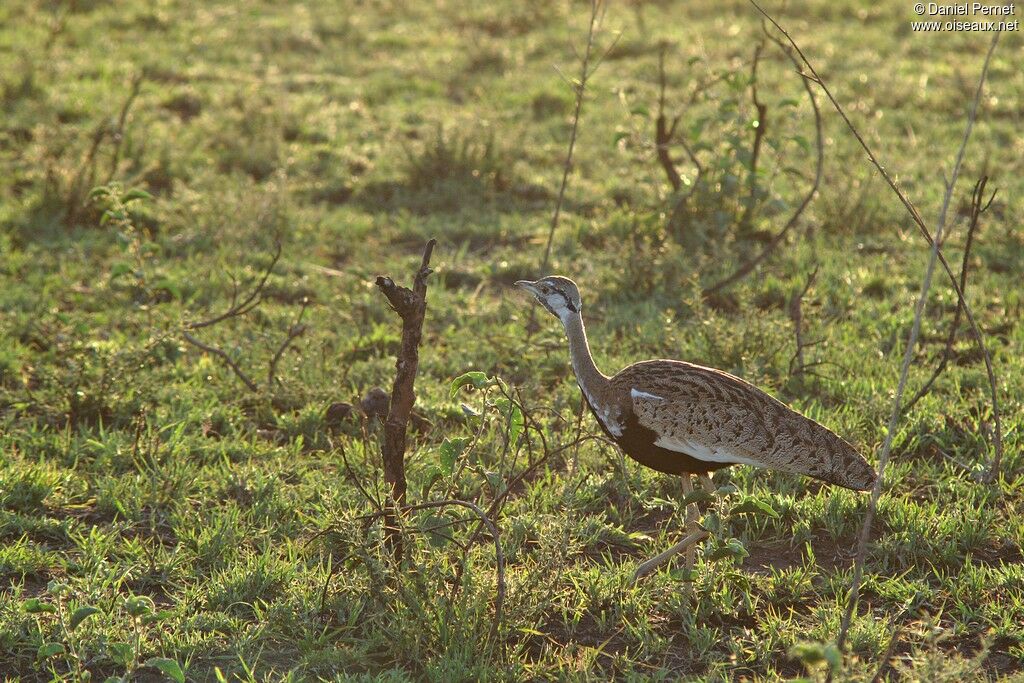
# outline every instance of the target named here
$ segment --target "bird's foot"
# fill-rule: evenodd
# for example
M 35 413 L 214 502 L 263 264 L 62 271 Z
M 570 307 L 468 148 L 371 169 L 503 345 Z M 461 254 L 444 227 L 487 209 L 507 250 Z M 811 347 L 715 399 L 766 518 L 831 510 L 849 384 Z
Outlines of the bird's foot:
M 659 567 L 680 553 L 686 551 L 709 536 L 708 532 L 699 528 L 690 533 L 680 542 L 663 552 L 639 565 L 635 571 L 632 578 L 633 583 L 655 571 Z M 688 566 L 688 569 L 693 568 Z

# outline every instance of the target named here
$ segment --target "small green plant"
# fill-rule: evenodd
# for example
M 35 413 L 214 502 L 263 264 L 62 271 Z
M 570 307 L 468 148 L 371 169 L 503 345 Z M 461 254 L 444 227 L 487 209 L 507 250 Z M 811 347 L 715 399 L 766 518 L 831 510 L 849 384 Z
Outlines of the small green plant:
M 100 222 L 101 226 L 115 231 L 116 241 L 124 257 L 110 266 L 109 278 L 112 283 L 123 278 L 130 279 L 139 296 L 148 299 L 153 297 L 155 291 L 162 288 L 174 292 L 180 299 L 180 291 L 168 280 L 155 281 L 154 258 L 159 252 L 158 246 L 151 240 L 145 230 L 137 226 L 134 211 L 140 202 L 152 200 L 152 195 L 139 188 L 125 189 L 120 183 L 111 183 L 94 188 L 89 195 L 91 200 L 101 211 Z
M 452 380 L 449 392 L 450 398 L 454 399 L 464 387 L 471 387 L 482 395 L 479 409 L 461 403 L 461 408 L 471 423 L 478 425 L 474 436 L 446 437 L 439 448 L 438 461 L 431 468 L 424 490 L 424 499 L 433 486 L 440 481 L 444 481 L 451 492 L 459 485 L 460 478 L 467 469 L 479 475 L 481 484 L 491 491 L 492 498 L 505 494 L 508 480 L 514 473 L 502 471 L 507 460 L 503 457 L 497 465 L 499 472 L 492 469 L 496 464 L 473 456 L 473 449 L 488 428 L 497 434 L 501 440 L 503 454 L 516 447 L 525 428 L 525 417 L 521 405 L 512 398 L 509 387 L 501 378 L 489 376 L 482 371 L 469 371 Z M 491 415 L 497 418 L 496 422 L 489 421 Z
M 427 189 L 443 182 L 477 188 L 481 191 L 500 191 L 507 188 L 509 178 L 508 159 L 504 157 L 496 144 L 493 132 L 481 140 L 463 133 L 448 133 L 439 125 L 432 141 L 428 142 L 418 153 L 407 151 L 407 182 L 413 189 Z
M 80 648 L 80 642 L 75 633 L 79 626 L 90 617 L 101 612 L 98 608 L 88 605 L 77 606 L 69 616 L 63 597 L 71 590 L 68 585 L 52 580 L 48 585 L 46 593 L 54 598 L 53 602 L 37 598 L 31 598 L 21 603 L 25 612 L 35 617 L 36 631 L 41 641 L 37 650 L 37 661 L 56 679 L 63 676 L 69 676 L 72 681 L 91 681 L 91 675 L 84 667 L 83 658 Z M 44 633 L 51 632 L 55 621 L 56 633 L 49 637 L 44 637 Z M 59 667 L 65 669 L 63 674 L 57 672 Z
M 22 603 L 23 611 L 34 616 L 37 636 L 40 640 L 37 652 L 37 662 L 57 680 L 70 680 L 76 683 L 84 683 L 92 680 L 92 675 L 85 664 L 93 659 L 85 655 L 83 641 L 79 636 L 79 628 L 92 617 L 103 613 L 100 608 L 92 605 L 77 605 L 69 612 L 67 603 L 76 604 L 67 598 L 73 591 L 69 585 L 52 580 L 47 587 L 46 594 L 51 599 L 29 598 Z M 121 610 L 128 618 L 132 634 L 132 640 L 107 642 L 105 646 L 106 657 L 115 664 L 124 668 L 124 675 L 107 677 L 105 683 L 125 683 L 134 680 L 138 670 L 147 667 L 156 669 L 177 683 L 185 683 L 184 670 L 174 658 L 154 657 L 140 661 L 151 626 L 173 615 L 169 610 L 157 610 L 151 598 L 144 596 L 132 596 L 122 601 Z

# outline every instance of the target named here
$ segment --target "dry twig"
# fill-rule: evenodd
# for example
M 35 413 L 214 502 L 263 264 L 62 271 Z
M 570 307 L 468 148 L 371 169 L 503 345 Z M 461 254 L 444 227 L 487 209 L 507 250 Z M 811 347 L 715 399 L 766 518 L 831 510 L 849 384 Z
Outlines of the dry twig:
M 975 234 L 981 215 L 986 212 L 991 205 L 998 190 L 994 190 L 991 196 L 983 205 L 986 184 L 988 180 L 987 176 L 983 176 L 976 184 L 972 193 L 969 223 L 960 272 L 960 286 L 962 291 L 966 291 L 967 278 L 969 266 L 969 259 Z M 959 301 L 946 341 L 941 359 L 931 376 L 903 408 L 903 414 L 908 413 L 920 399 L 927 395 L 934 383 L 944 370 L 952 356 L 956 336 L 960 326 L 963 309 Z
M 865 152 L 873 166 L 882 176 L 908 212 L 930 246 L 934 246 L 934 240 L 927 226 L 916 207 L 899 187 L 874 154 L 824 81 L 807 58 L 799 46 L 785 29 L 754 0 L 748 0 L 784 36 L 799 56 L 808 73 L 802 73 L 805 79 L 811 80 L 821 88 Z M 1003 449 L 1001 421 L 998 402 L 997 387 L 990 356 L 979 328 L 958 282 L 941 250 L 937 248 L 936 256 L 958 296 L 958 305 L 962 307 L 984 360 L 991 394 L 995 427 L 993 437 L 995 456 L 987 477 L 990 482 L 997 482 Z M 991 55 L 998 42 L 1000 33 L 996 32 L 985 61 L 984 78 Z M 982 83 L 979 83 L 979 89 L 975 99 L 976 105 Z
M 114 122 L 105 119 L 99 123 L 93 132 L 90 146 L 69 187 L 64 209 L 64 220 L 67 225 L 74 225 L 82 215 L 86 205 L 86 200 L 96 181 L 96 169 L 99 153 L 104 141 L 110 138 L 114 143 L 111 168 L 106 180 L 108 184 L 115 175 L 123 144 L 124 132 L 129 113 L 141 89 L 145 75 L 140 73 L 133 78 L 128 93 Z
M 754 270 L 778 247 L 789 232 L 797 223 L 816 194 L 821 182 L 824 160 L 823 132 L 820 110 L 813 92 L 805 77 L 802 81 L 814 114 L 816 138 L 816 153 L 815 175 L 811 186 L 802 201 L 786 223 L 764 248 L 754 257 L 739 266 L 732 274 L 703 290 L 701 295 L 708 297 L 741 280 Z M 799 71 L 799 64 L 791 52 L 777 39 L 767 32 L 767 28 L 763 27 L 766 36 L 777 44 Z
M 760 153 L 767 127 L 767 105 L 760 101 L 757 88 L 758 82 L 758 69 L 760 58 L 765 46 L 765 37 L 768 31 L 764 31 L 761 39 L 755 49 L 752 61 L 750 81 L 751 98 L 757 112 L 756 126 L 754 130 L 754 139 L 752 144 L 748 180 L 748 196 L 738 228 L 741 235 L 749 232 L 753 218 L 754 210 L 758 203 L 757 190 L 757 175 Z
M 407 427 L 415 400 L 414 385 L 419 359 L 419 348 L 426 309 L 426 279 L 432 271 L 429 264 L 436 240 L 430 239 L 425 246 L 420 266 L 415 275 L 413 290 L 399 286 L 388 276 L 377 276 L 376 283 L 402 321 L 402 333 L 401 346 L 396 362 L 396 374 L 392 389 L 389 412 L 384 425 L 384 439 L 382 454 L 385 481 L 388 486 L 389 509 L 404 506 L 406 499 L 405 455 Z M 396 538 L 397 529 L 393 513 L 386 517 L 389 536 L 393 540 L 396 557 L 401 557 L 401 543 Z
M 662 43 L 659 55 L 659 94 L 655 133 L 656 155 L 674 191 L 678 192 L 681 188 L 683 182 L 670 153 L 670 146 L 675 135 L 678 123 L 681 119 L 681 114 L 675 116 L 669 125 L 665 112 L 666 77 L 665 70 L 665 57 L 667 46 Z
M 591 63 L 595 38 L 603 13 L 603 0 L 591 0 L 591 11 L 586 45 L 581 60 L 581 65 L 578 78 L 571 83 L 575 93 L 575 104 L 568 147 L 563 167 L 563 173 L 556 205 L 553 213 L 541 268 L 543 274 L 549 265 L 554 236 L 559 223 L 561 211 L 572 165 L 574 150 L 577 138 L 580 118 L 587 83 L 605 57 L 614 46 L 614 41 L 592 67 Z
M 812 342 L 806 342 L 803 337 L 803 324 L 802 303 L 804 297 L 814 283 L 818 272 L 817 264 L 814 269 L 808 276 L 802 289 L 794 293 L 790 299 L 788 307 L 789 316 L 794 325 L 796 348 L 789 364 L 789 376 L 802 376 L 808 366 L 805 362 L 804 353 L 805 348 L 819 343 L 818 341 Z
M 976 118 L 981 95 L 991 58 L 1000 36 L 997 32 L 986 56 L 968 116 L 967 124 L 954 163 L 951 178 L 947 183 L 942 205 L 938 218 L 927 267 L 915 309 L 913 323 L 905 349 L 897 388 L 878 464 L 878 476 L 872 490 L 868 508 L 859 538 L 852 582 L 846 608 L 837 639 L 837 649 L 842 650 L 858 600 L 870 532 L 884 480 L 885 471 L 891 452 L 892 443 L 901 411 L 902 400 L 914 351 L 916 347 L 924 309 L 928 296 L 935 267 L 940 255 L 939 247 L 946 225 L 948 207 L 960 170 L 967 144 L 970 138 Z M 958 285 L 957 289 L 963 302 L 962 291 Z
M 282 356 L 295 340 L 308 329 L 301 322 L 309 303 L 306 298 L 294 324 L 289 327 L 285 338 L 277 348 L 268 365 L 265 387 L 261 387 L 228 353 L 219 347 L 205 342 L 196 337 L 192 332 L 247 314 L 262 303 L 262 296 L 269 278 L 282 254 L 282 247 L 279 241 L 275 245 L 275 251 L 268 265 L 254 287 L 243 299 L 239 300 L 237 282 L 234 283 L 231 303 L 225 311 L 210 318 L 191 322 L 184 325 L 181 334 L 186 341 L 196 347 L 219 358 L 251 392 L 259 394 L 262 390 L 269 393 L 273 391 L 277 367 Z

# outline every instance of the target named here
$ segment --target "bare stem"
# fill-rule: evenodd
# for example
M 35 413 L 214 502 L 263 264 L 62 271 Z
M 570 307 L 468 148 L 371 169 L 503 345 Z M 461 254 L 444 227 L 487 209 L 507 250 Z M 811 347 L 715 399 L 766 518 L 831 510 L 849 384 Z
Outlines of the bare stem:
M 930 246 L 933 246 L 933 238 L 918 210 L 881 164 L 824 81 L 814 68 L 798 45 L 786 30 L 754 0 L 748 1 L 785 36 L 790 45 L 796 50 L 808 72 L 804 76 L 819 85 L 865 152 L 872 164 L 879 172 L 904 206 Z M 940 249 L 936 253 L 937 258 L 957 294 L 959 303 L 962 307 L 984 360 L 990 388 L 995 426 L 993 438 L 995 455 L 993 463 L 987 477 L 990 482 L 997 481 L 1003 448 L 1001 422 L 996 381 L 990 355 L 985 344 L 983 337 L 956 277 Z M 985 63 L 985 72 L 1000 35 L 998 31 L 994 36 Z
M 987 202 L 983 205 L 985 188 L 988 178 L 984 175 L 975 185 L 972 195 L 969 223 L 960 272 L 960 288 L 966 292 L 967 277 L 969 270 L 969 259 L 980 217 L 991 205 L 997 191 L 993 192 Z M 919 400 L 928 394 L 934 383 L 942 373 L 952 357 L 954 344 L 959 330 L 962 317 L 963 309 L 959 302 L 949 330 L 941 359 L 930 377 L 914 396 L 903 408 L 903 414 L 908 413 Z
M 586 45 L 582 60 L 578 79 L 572 84 L 575 91 L 575 104 L 568 148 L 563 167 L 563 173 L 558 196 L 550 226 L 541 269 L 542 273 L 546 272 L 549 265 L 554 236 L 559 223 L 561 211 L 568 182 L 568 178 L 572 167 L 572 162 L 587 81 L 593 72 L 590 65 L 600 12 L 601 0 L 591 0 L 591 12 Z
M 837 639 L 837 647 L 842 650 L 858 600 L 866 555 L 866 550 L 884 479 L 884 473 L 890 457 L 892 444 L 901 412 L 901 404 L 909 372 L 934 271 L 940 252 L 939 248 L 946 225 L 948 207 L 959 175 L 965 151 L 972 132 L 984 83 L 986 79 L 990 60 L 999 39 L 999 33 L 996 33 L 985 59 L 964 132 L 955 160 L 950 181 L 946 183 L 944 198 L 938 217 L 927 268 L 916 305 L 912 327 L 906 344 L 897 387 L 878 464 L 878 476 L 872 490 L 868 508 L 859 538 L 852 582 L 845 612 Z
M 806 78 L 802 82 L 814 114 L 816 137 L 816 162 L 814 179 L 802 201 L 786 223 L 765 247 L 754 257 L 739 266 L 732 274 L 703 290 L 702 295 L 708 297 L 741 280 L 761 264 L 782 242 L 791 229 L 795 226 L 818 191 L 822 177 L 824 162 L 824 152 L 822 122 L 819 106 Z M 800 65 L 790 51 L 783 46 L 781 42 L 765 30 L 766 36 L 777 44 L 798 69 Z
M 430 239 L 425 246 L 420 266 L 415 275 L 412 290 L 397 285 L 390 277 L 379 276 L 375 282 L 401 320 L 402 326 L 401 346 L 396 361 L 396 375 L 393 383 L 388 414 L 384 424 L 384 439 L 382 454 L 385 480 L 388 486 L 389 511 L 393 513 L 395 506 L 401 507 L 405 504 L 407 485 L 405 471 L 406 432 L 415 398 L 414 385 L 419 359 L 419 349 L 426 309 L 427 277 L 432 271 L 429 264 L 436 240 Z M 385 519 L 396 558 L 401 558 L 402 551 L 395 514 L 388 514 Z

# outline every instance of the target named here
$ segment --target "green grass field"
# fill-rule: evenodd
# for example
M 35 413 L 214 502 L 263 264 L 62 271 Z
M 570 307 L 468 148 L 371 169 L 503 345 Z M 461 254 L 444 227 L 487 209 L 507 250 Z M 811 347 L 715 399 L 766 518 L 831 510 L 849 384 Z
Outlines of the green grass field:
M 722 494 L 705 504 L 712 537 L 687 576 L 681 562 L 631 586 L 635 565 L 677 541 L 684 525 L 680 482 L 623 459 L 582 408 L 559 325 L 510 284 L 540 272 L 568 143 L 590 3 L 356 2 L 7 1 L 0 10 L 0 679 L 13 680 L 623 680 L 823 679 L 830 659 L 838 680 L 892 680 L 1024 679 L 1024 415 L 1024 232 L 1024 42 L 1019 31 L 1004 34 L 994 56 L 951 209 L 945 255 L 958 270 L 966 241 L 970 188 L 984 174 L 998 193 L 975 233 L 967 292 L 997 373 L 1005 452 L 997 484 L 979 481 L 992 459 L 993 412 L 981 353 L 963 324 L 946 372 L 899 423 L 869 548 L 860 602 L 843 653 L 833 651 L 868 496 L 784 474 L 738 466 L 715 475 Z M 610 2 L 594 47 L 601 60 L 587 87 L 573 166 L 548 269 L 579 281 L 596 362 L 608 374 L 633 361 L 664 356 L 710 365 L 744 377 L 836 431 L 877 463 L 929 249 L 821 92 L 824 164 L 819 192 L 778 249 L 751 275 L 709 299 L 700 293 L 760 250 L 795 210 L 815 175 L 815 119 L 800 77 L 782 50 L 769 40 L 758 58 L 757 96 L 765 108 L 758 172 L 749 174 L 757 113 L 750 91 L 753 55 L 762 35 L 758 12 L 743 0 L 671 2 Z M 913 33 L 911 2 L 810 1 L 767 5 L 801 45 L 886 166 L 934 226 L 991 33 Z M 409 503 L 458 498 L 495 511 L 506 582 L 499 622 L 495 540 L 464 507 L 412 510 L 404 520 L 405 562 L 393 562 L 371 500 L 383 495 L 380 422 L 359 412 L 340 420 L 326 408 L 392 384 L 400 323 L 372 282 L 381 273 L 409 285 L 426 239 L 437 238 L 408 456 Z M 936 274 L 910 374 L 908 398 L 924 383 L 940 358 L 958 303 L 946 277 Z M 654 155 L 661 46 L 665 46 L 665 109 L 701 165 L 701 176 L 679 143 L 670 148 L 683 183 L 676 194 Z M 187 343 L 185 326 L 219 314 L 254 288 L 281 244 L 257 308 L 190 334 L 222 351 L 253 383 L 250 389 L 220 356 Z M 796 372 L 789 300 L 818 271 L 801 304 L 805 373 Z M 451 395 L 452 380 L 473 370 L 504 382 Z M 270 368 L 289 332 L 297 336 Z

